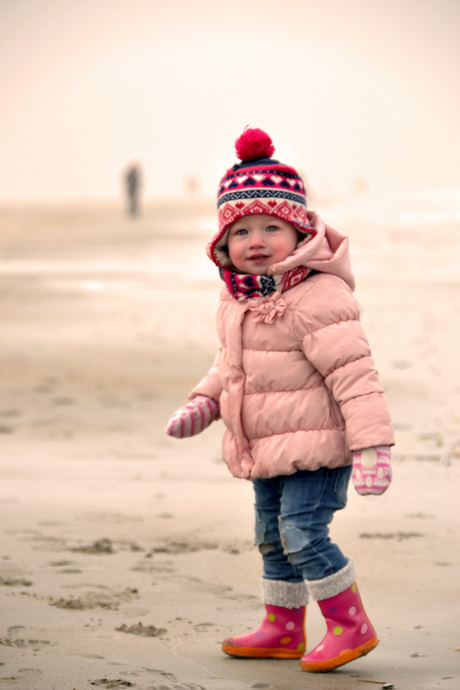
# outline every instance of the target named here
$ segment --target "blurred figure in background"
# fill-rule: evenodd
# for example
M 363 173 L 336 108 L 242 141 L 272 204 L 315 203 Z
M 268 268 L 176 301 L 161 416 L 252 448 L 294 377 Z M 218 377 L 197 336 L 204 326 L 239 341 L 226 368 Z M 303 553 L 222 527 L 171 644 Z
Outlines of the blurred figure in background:
M 140 198 L 140 189 L 142 185 L 142 175 L 140 166 L 136 163 L 129 165 L 124 174 L 124 180 L 127 199 L 127 211 L 129 215 L 134 216 L 139 215 L 140 211 L 139 196 Z

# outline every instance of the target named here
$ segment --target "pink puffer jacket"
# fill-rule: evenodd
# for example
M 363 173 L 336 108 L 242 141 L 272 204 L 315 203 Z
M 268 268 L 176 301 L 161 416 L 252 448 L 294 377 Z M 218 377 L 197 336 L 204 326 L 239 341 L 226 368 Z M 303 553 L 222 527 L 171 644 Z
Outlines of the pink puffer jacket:
M 283 262 L 271 268 L 271 274 L 279 274 L 298 266 L 308 266 L 316 272 L 301 283 L 278 296 L 278 314 L 271 323 L 255 320 L 256 312 L 249 310 L 249 302 L 239 302 L 223 287 L 217 315 L 217 327 L 222 346 L 210 371 L 189 396 L 204 394 L 220 401 L 222 418 L 227 428 L 223 441 L 223 457 L 234 476 L 251 479 L 291 474 L 298 470 L 315 470 L 324 466 L 332 468 L 351 463 L 351 451 L 383 444 L 392 445 L 394 440 L 388 407 L 365 333 L 359 321 L 359 306 L 352 293 L 354 282 L 350 267 L 347 238 L 327 225 L 314 212 L 308 212 L 310 222 L 317 231 L 315 238 L 297 249 Z M 260 306 L 272 299 L 260 297 Z

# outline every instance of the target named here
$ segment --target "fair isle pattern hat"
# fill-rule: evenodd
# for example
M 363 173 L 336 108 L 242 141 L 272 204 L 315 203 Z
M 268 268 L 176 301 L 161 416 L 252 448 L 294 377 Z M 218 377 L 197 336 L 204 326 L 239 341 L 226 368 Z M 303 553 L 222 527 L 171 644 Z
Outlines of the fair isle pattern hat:
M 231 224 L 243 216 L 254 214 L 264 214 L 277 217 L 291 224 L 305 236 L 305 242 L 317 233 L 308 223 L 306 209 L 306 191 L 304 183 L 295 169 L 271 158 L 275 148 L 269 135 L 259 129 L 246 129 L 235 143 L 236 154 L 241 161 L 226 172 L 219 185 L 217 205 L 219 230 L 211 239 L 207 247 L 208 256 L 219 268 L 227 268 L 231 266 L 227 248 L 227 232 Z

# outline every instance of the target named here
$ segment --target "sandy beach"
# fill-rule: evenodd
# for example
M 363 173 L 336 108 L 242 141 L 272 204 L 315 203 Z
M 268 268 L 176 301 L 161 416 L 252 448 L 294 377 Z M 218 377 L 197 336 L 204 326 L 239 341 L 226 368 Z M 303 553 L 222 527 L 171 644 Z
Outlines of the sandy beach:
M 166 422 L 211 364 L 217 346 L 214 319 L 220 281 L 203 248 L 214 223 L 212 203 L 147 203 L 140 218 L 127 218 L 118 202 L 0 205 L 0 344 L 0 688 L 7 690 L 89 690 L 93 688 L 133 688 L 137 690 L 298 690 L 302 688 L 371 690 L 390 682 L 396 690 L 454 690 L 460 686 L 459 590 L 460 360 L 460 271 L 459 218 L 439 204 L 434 208 L 407 201 L 390 212 L 385 203 L 363 199 L 317 209 L 329 223 L 349 234 L 363 320 L 391 408 L 396 434 L 393 484 L 385 496 L 362 498 L 350 487 L 348 508 L 338 515 L 331 532 L 356 565 L 365 607 L 379 634 L 380 644 L 373 653 L 330 674 L 315 675 L 302 672 L 297 661 L 234 660 L 219 650 L 224 637 L 257 628 L 263 612 L 260 596 L 261 562 L 253 543 L 252 489 L 250 483 L 232 478 L 221 459 L 222 421 L 195 438 L 179 442 L 164 435 Z M 310 605 L 307 616 L 308 649 L 319 642 L 326 629 L 316 604 Z

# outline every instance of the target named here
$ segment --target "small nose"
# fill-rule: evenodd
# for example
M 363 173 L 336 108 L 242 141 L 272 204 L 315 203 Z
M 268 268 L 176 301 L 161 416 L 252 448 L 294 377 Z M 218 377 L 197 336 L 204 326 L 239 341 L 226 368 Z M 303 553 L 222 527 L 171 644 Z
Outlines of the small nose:
M 257 230 L 255 230 L 251 232 L 249 245 L 251 247 L 259 247 L 264 246 L 265 242 L 264 241 L 264 235 L 261 231 Z

